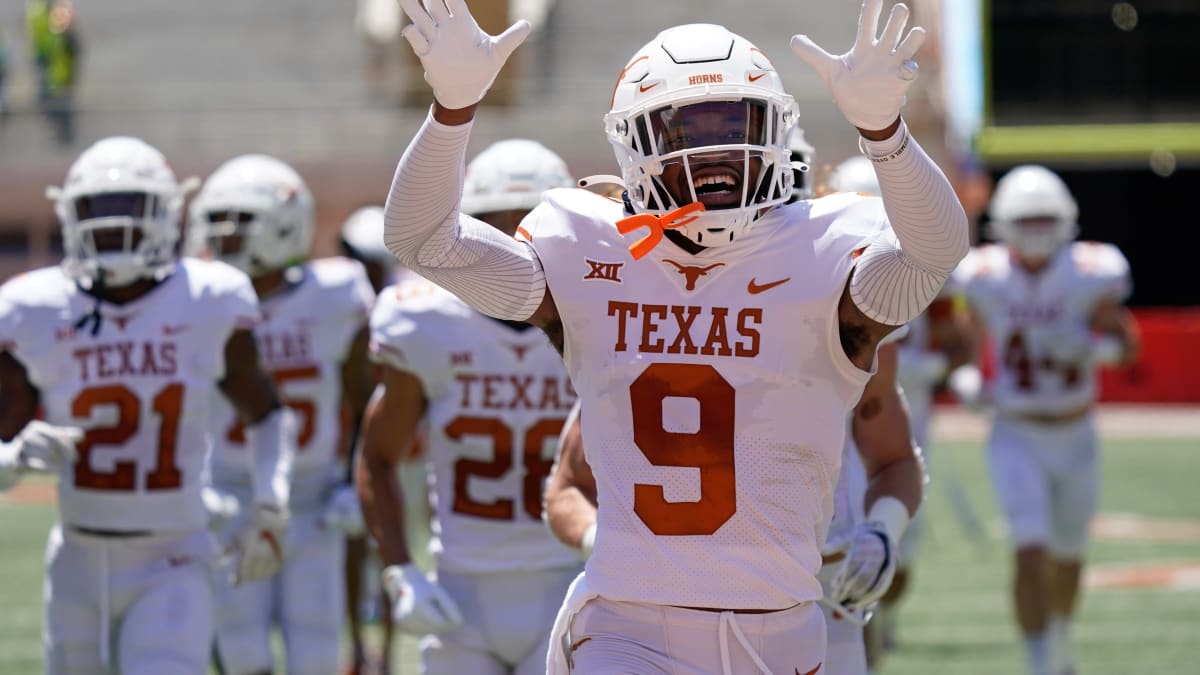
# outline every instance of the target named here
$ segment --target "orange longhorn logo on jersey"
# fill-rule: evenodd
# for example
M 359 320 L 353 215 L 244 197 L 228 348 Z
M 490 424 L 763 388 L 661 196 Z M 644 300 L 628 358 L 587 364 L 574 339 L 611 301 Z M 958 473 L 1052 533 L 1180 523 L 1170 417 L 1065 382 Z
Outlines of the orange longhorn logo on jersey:
M 518 361 L 523 361 L 525 355 L 536 345 L 512 344 L 506 344 L 514 353 Z
M 667 263 L 675 267 L 685 278 L 685 290 L 690 291 L 695 290 L 695 285 L 698 279 L 714 269 L 724 266 L 726 264 L 719 262 L 704 267 L 692 266 L 686 266 L 672 260 L 663 258 L 663 262 Z
M 127 325 L 136 315 L 135 313 L 124 315 L 112 315 L 108 317 L 123 333 Z

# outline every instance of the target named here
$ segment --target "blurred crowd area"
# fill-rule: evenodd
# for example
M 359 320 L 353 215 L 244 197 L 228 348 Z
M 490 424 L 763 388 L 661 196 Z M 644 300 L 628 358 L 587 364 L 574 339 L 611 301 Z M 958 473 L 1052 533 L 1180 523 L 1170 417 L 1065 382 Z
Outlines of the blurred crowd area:
M 0 15 L 0 275 L 55 262 L 60 251 L 57 224 L 42 194 L 46 185 L 59 184 L 72 158 L 97 138 L 118 134 L 139 136 L 163 150 L 179 174 L 204 176 L 225 159 L 248 151 L 272 154 L 296 166 L 314 188 L 318 212 L 317 255 L 334 252 L 334 229 L 354 208 L 382 200 L 400 153 L 425 116 L 431 97 L 420 67 L 402 34 L 405 19 L 396 0 L 262 0 L 257 3 L 114 0 L 97 3 L 62 0 L 28 0 L 6 5 Z M 527 136 L 554 148 L 578 176 L 614 172 L 615 164 L 600 123 L 623 59 L 663 27 L 684 21 L 721 22 L 767 50 L 799 105 L 807 139 L 815 146 L 818 184 L 835 164 L 857 152 L 855 131 L 840 116 L 821 83 L 787 48 L 792 33 L 805 33 L 834 50 L 847 48 L 859 3 L 768 0 L 740 3 L 693 0 L 687 3 L 581 2 L 573 0 L 474 0 L 470 4 L 485 29 L 495 32 L 519 17 L 532 21 L 534 35 L 512 58 L 488 97 L 472 138 L 474 152 L 499 138 Z M 993 178 L 1022 160 L 1017 156 L 980 157 L 960 133 L 948 133 L 947 116 L 978 99 L 990 109 L 995 95 L 1018 96 L 1012 82 L 1029 82 L 1029 100 L 1020 100 L 1025 117 L 1039 99 L 1070 112 L 1076 91 L 1047 96 L 1057 77 L 1088 66 L 1088 56 L 1073 49 L 1071 40 L 1109 40 L 1108 44 L 1170 43 L 1170 31 L 1196 26 L 1200 11 L 1173 0 L 1087 4 L 1064 2 L 910 0 L 915 18 L 931 34 L 918 56 L 922 71 L 904 113 L 910 127 L 952 180 L 971 219 L 982 224 Z M 1196 155 L 1173 153 L 1169 148 L 1146 156 L 1035 158 L 1062 174 L 1081 202 L 1082 237 L 1117 243 L 1134 262 L 1134 305 L 1200 305 L 1186 281 L 1185 266 L 1158 256 L 1185 250 L 1198 234 L 1140 227 L 1144 222 L 1172 223 L 1187 206 L 1188 187 L 1200 183 Z M 1155 91 L 1200 91 L 1196 72 L 1165 73 L 1148 66 L 1143 78 L 1134 59 L 1109 79 L 1133 100 Z M 1050 17 L 1057 7 L 1096 18 L 1082 30 L 1060 30 Z M 1012 32 L 1021 23 L 1047 26 L 1041 37 Z M 996 94 L 979 82 L 991 68 L 998 76 Z M 975 46 L 982 63 L 965 63 L 961 55 Z M 980 25 L 963 34 L 964 16 Z

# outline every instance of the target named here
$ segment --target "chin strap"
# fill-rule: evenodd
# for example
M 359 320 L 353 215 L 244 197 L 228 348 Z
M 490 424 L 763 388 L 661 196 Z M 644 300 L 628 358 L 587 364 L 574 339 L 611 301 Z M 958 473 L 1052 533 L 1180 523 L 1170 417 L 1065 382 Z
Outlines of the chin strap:
M 104 288 L 103 272 L 101 272 L 94 281 L 93 285 L 89 291 L 94 296 L 94 302 L 92 310 L 78 319 L 74 325 L 75 330 L 82 330 L 89 322 L 93 323 L 90 333 L 93 337 L 99 334 L 102 322 L 102 315 L 100 311 L 101 303 L 101 298 Z
M 629 217 L 618 220 L 615 224 L 620 234 L 624 235 L 642 227 L 648 228 L 650 233 L 629 246 L 629 250 L 634 260 L 639 260 L 655 248 L 662 239 L 665 229 L 675 229 L 691 223 L 699 218 L 699 214 L 705 211 L 705 205 L 700 202 L 695 202 L 660 216 L 645 213 L 633 215 Z

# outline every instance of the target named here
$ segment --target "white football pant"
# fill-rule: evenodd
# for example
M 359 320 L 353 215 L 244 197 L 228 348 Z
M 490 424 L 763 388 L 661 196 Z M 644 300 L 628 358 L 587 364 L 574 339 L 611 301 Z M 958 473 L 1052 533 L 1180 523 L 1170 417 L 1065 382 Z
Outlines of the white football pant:
M 279 573 L 268 579 L 231 588 L 228 583 L 218 583 L 217 634 L 217 652 L 226 675 L 243 675 L 247 673 L 274 672 L 270 638 L 272 626 L 278 625 L 283 633 L 288 675 L 327 675 L 338 672 L 339 643 L 345 615 L 343 571 L 346 540 L 341 533 L 324 529 L 318 525 L 319 514 L 293 514 L 288 530 L 284 565 Z
M 824 618 L 816 603 L 804 603 L 788 609 L 758 614 L 710 611 L 594 598 L 586 603 L 573 620 L 569 637 L 574 675 L 612 675 L 617 673 L 643 675 L 711 675 L 716 674 L 757 675 L 763 671 L 756 660 L 773 673 L 812 675 L 824 672 L 826 634 Z
M 438 582 L 456 602 L 466 622 L 452 631 L 423 638 L 421 645 L 424 675 L 544 675 L 546 667 L 546 654 L 552 627 L 559 607 L 570 583 L 580 572 L 580 567 L 467 575 L 439 570 Z
M 1082 419 L 1058 425 L 1041 424 L 1003 417 L 996 418 L 988 445 L 988 462 L 994 489 L 1007 521 L 1013 545 L 1018 549 L 1036 546 L 1046 547 L 1055 559 L 1080 559 L 1087 546 L 1089 524 L 1096 510 L 1099 485 L 1098 443 L 1095 419 L 1090 415 Z
M 206 530 L 150 536 L 108 537 L 88 535 L 56 524 L 50 531 L 46 554 L 48 573 L 44 584 L 45 616 L 43 635 L 45 670 L 50 675 L 96 675 L 106 673 L 126 675 L 194 675 L 207 672 L 213 640 L 211 570 L 215 550 L 211 536 Z

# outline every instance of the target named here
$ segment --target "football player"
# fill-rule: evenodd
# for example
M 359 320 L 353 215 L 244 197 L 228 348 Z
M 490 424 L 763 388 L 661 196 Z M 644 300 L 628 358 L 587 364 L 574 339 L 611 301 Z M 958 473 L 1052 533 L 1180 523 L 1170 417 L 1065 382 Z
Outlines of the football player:
M 337 669 L 344 603 L 342 583 L 345 534 L 363 531 L 356 493 L 347 481 L 347 421 L 362 410 L 369 392 L 366 322 L 374 295 L 362 265 L 343 257 L 306 261 L 314 232 L 313 196 L 297 172 L 277 158 L 246 154 L 223 163 L 208 179 L 190 206 L 189 250 L 223 260 L 249 275 L 264 317 L 255 331 L 259 352 L 285 403 L 297 414 L 299 430 L 291 487 L 291 523 L 280 545 L 284 558 L 282 571 L 270 579 L 218 590 L 217 656 L 228 675 L 272 672 L 271 627 L 276 623 L 283 633 L 288 673 L 334 673 Z M 212 490 L 247 505 L 249 478 L 244 427 L 228 407 L 217 406 L 214 430 L 216 443 L 210 464 Z
M 954 286 L 964 294 L 974 318 L 989 335 L 997 358 L 994 384 L 986 391 L 976 366 L 962 366 L 952 373 L 949 386 L 968 404 L 991 401 L 996 411 L 987 450 L 990 473 L 1015 549 L 1014 601 L 1032 674 L 1066 675 L 1075 671 L 1069 636 L 1071 619 L 1077 601 L 1090 521 L 1097 507 L 1099 476 L 1098 443 L 1094 406 L 1097 394 L 1096 368 L 1100 365 L 1128 365 L 1136 359 L 1139 342 L 1134 323 L 1123 303 L 1131 291 L 1128 263 L 1119 250 L 1110 244 L 1076 242 L 1078 206 L 1063 181 L 1044 166 L 1016 166 L 999 181 L 990 208 L 993 236 L 1002 243 L 973 249 L 956 272 Z
M 356 210 L 344 223 L 339 236 L 339 246 L 343 255 L 363 263 L 376 295 L 386 287 L 415 276 L 400 266 L 383 242 L 383 207 L 367 206 Z M 359 603 L 362 599 L 362 576 L 364 568 L 377 569 L 377 557 L 369 546 L 369 538 L 365 533 L 347 539 L 345 575 L 352 659 L 349 675 L 359 675 L 368 672 L 368 661 L 361 628 Z M 432 536 L 431 515 L 424 462 L 418 442 L 411 457 L 402 462 L 399 470 L 405 503 L 406 525 L 410 550 L 425 551 Z M 391 605 L 386 593 L 379 589 L 383 612 L 380 618 L 383 630 L 379 668 L 381 675 L 389 672 L 394 634 L 391 619 Z M 353 439 L 361 440 L 361 420 L 358 411 L 355 418 Z M 373 363 L 370 368 L 374 383 L 376 367 Z
M 627 186 L 627 205 L 578 189 L 552 190 L 522 223 L 515 241 L 459 211 L 461 168 L 477 104 L 505 60 L 529 32 L 521 21 L 496 38 L 479 30 L 463 0 L 427 3 L 401 1 L 413 23 L 403 31 L 425 67 L 436 103 L 400 161 L 386 205 L 385 240 L 401 262 L 489 315 L 541 325 L 563 347 L 568 371 L 583 403 L 582 432 L 599 488 L 596 548 L 563 607 L 555 630 L 573 635 L 575 669 L 581 673 L 683 669 L 734 672 L 811 672 L 824 658 L 825 633 L 817 574 L 849 414 L 871 373 L 878 341 L 924 309 L 967 250 L 967 221 L 949 183 L 908 132 L 899 116 L 924 31 L 905 32 L 908 9 L 898 4 L 879 33 L 882 0 L 865 1 L 857 40 L 847 54 L 832 56 L 801 35 L 792 48 L 820 74 L 876 164 L 883 199 L 846 195 L 785 205 L 791 198 L 793 175 L 787 139 L 798 112 L 769 59 L 749 42 L 717 25 L 693 24 L 666 29 L 635 54 L 618 76 L 605 126 Z M 880 499 L 867 520 L 882 522 L 894 540 L 917 505 Z M 554 650 L 551 671 L 565 671 L 564 654 Z M 632 246 L 622 233 L 642 236 Z
M 252 330 L 259 317 L 257 300 L 247 275 L 223 263 L 176 258 L 180 212 L 186 191 L 159 152 L 138 138 L 110 137 L 93 144 L 72 164 L 63 187 L 48 189 L 62 227 L 65 255 L 61 266 L 31 271 L 0 286 L 0 473 L 0 484 L 12 484 L 18 471 L 46 470 L 58 473 L 59 518 L 48 540 L 44 642 L 47 673 L 204 673 L 214 632 L 210 567 L 216 552 L 208 527 L 201 483 L 215 405 L 228 405 L 240 421 L 247 441 L 243 461 L 248 494 L 239 530 L 231 538 L 235 577 L 246 584 L 275 572 L 279 564 L 279 545 L 287 520 L 288 474 L 296 436 L 295 419 L 281 405 L 269 376 L 260 368 Z
M 582 567 L 576 555 L 553 538 L 541 522 L 542 492 L 563 423 L 576 398 L 559 354 L 541 331 L 526 323 L 497 320 L 474 311 L 456 297 L 423 279 L 385 289 L 372 316 L 372 355 L 383 367 L 383 393 L 372 401 L 365 418 L 365 437 L 359 484 L 368 519 L 386 564 L 383 581 L 395 604 L 394 623 L 404 631 L 428 636 L 422 643 L 423 672 L 433 675 L 468 673 L 507 673 L 527 675 L 544 672 L 550 628 L 567 588 Z M 530 140 L 507 140 L 492 145 L 469 163 L 461 208 L 511 238 L 518 224 L 547 189 L 574 185 L 561 158 L 543 146 Z M 428 578 L 411 561 L 405 537 L 404 506 L 395 477 L 396 463 L 403 457 L 422 418 L 429 424 L 426 458 L 433 473 L 440 549 L 436 551 L 436 578 Z
M 840 473 L 834 495 L 834 515 L 823 551 L 826 555 L 819 577 L 826 594 L 821 605 L 827 624 L 827 654 L 819 672 L 829 675 L 864 675 L 868 672 L 862 624 L 869 619 L 870 608 L 886 593 L 897 565 L 897 541 L 890 539 L 882 523 L 865 521 L 864 514 L 880 499 L 920 502 L 923 482 L 919 454 L 911 439 L 905 405 L 896 384 L 897 348 L 893 343 L 879 347 L 879 368 L 865 387 L 863 398 L 852 414 Z M 579 410 L 574 410 L 560 439 L 560 450 L 546 490 L 544 515 L 551 530 L 565 544 L 577 549 L 585 559 L 594 548 L 596 531 L 596 482 L 585 457 L 579 423 Z

